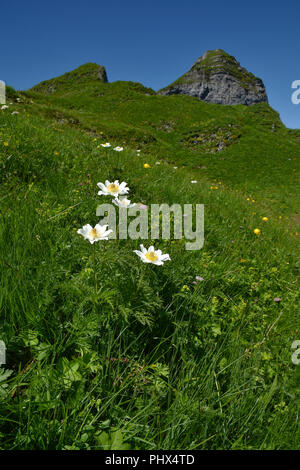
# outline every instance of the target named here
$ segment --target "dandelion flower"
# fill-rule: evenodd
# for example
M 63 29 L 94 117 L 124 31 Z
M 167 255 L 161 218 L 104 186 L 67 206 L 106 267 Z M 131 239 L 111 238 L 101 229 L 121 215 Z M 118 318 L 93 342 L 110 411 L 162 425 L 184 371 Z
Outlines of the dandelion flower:
M 78 234 L 82 235 L 85 239 L 89 240 L 91 244 L 92 244 L 97 241 L 104 240 L 108 240 L 108 236 L 112 231 L 111 229 L 107 230 L 108 225 L 104 225 L 102 226 L 98 224 L 96 224 L 94 228 L 91 225 L 87 224 L 77 231 Z
M 111 144 L 107 142 L 107 143 L 103 144 L 99 144 L 103 147 L 106 148 L 111 147 Z
M 3 145 L 6 147 L 8 147 L 9 143 L 8 145 L 8 142 L 4 141 L 6 142 L 3 142 Z
M 143 167 L 147 169 L 152 167 L 147 163 L 145 163 L 144 165 L 145 166 Z
M 246 260 L 243 258 L 241 258 L 240 261 L 242 263 L 246 263 Z
M 128 208 L 126 209 L 133 207 L 137 205 L 135 203 L 131 203 L 130 199 L 129 201 L 125 196 L 125 198 L 119 199 L 120 198 L 116 198 L 111 202 L 117 206 L 123 208 Z
M 262 220 L 266 222 L 268 221 L 268 217 L 262 217 Z
M 115 197 L 115 198 L 119 196 L 120 195 L 124 195 L 128 193 L 129 189 L 126 182 L 122 182 L 120 185 L 118 180 L 116 180 L 112 183 L 110 183 L 107 179 L 104 184 L 100 182 L 96 184 L 101 190 L 102 191 L 98 191 L 98 195 L 110 195 Z
M 154 246 L 150 246 L 148 250 L 141 244 L 140 246 L 141 250 L 142 251 L 136 250 L 133 251 L 140 257 L 143 262 L 147 263 L 151 263 L 157 265 L 163 265 L 165 261 L 170 260 L 170 258 L 169 254 L 162 254 L 161 250 L 154 250 Z
M 118 146 L 113 149 L 118 152 L 119 152 L 123 151 L 123 147 L 120 147 Z
M 253 230 L 254 234 L 259 235 L 261 231 L 259 228 L 257 228 Z

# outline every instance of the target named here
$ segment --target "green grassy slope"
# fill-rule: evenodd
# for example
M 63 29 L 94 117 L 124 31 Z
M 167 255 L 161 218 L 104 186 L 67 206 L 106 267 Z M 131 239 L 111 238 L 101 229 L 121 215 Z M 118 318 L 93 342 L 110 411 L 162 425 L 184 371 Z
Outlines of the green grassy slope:
M 0 246 L 1 253 L 0 338 L 7 344 L 7 364 L 0 369 L 0 448 L 5 449 L 294 449 L 299 448 L 299 367 L 291 362 L 291 343 L 300 337 L 297 303 L 297 182 L 299 171 L 300 132 L 285 129 L 276 112 L 266 105 L 228 107 L 208 104 L 186 96 L 156 96 L 152 90 L 131 82 L 102 83 L 92 80 L 84 84 L 68 83 L 50 95 L 31 91 L 10 96 L 10 109 L 0 112 L 1 204 Z M 94 292 L 93 248 L 75 232 L 86 223 L 96 224 L 96 205 L 111 200 L 98 197 L 96 182 L 120 178 L 128 183 L 132 201 L 145 203 L 205 203 L 205 243 L 202 251 L 185 251 L 184 241 L 160 240 L 154 244 L 170 255 L 171 261 L 160 267 L 142 264 L 133 251 L 138 248 L 139 240 L 110 241 L 97 244 L 98 294 Z M 99 145 L 107 141 L 125 148 L 120 155 Z M 205 280 L 194 284 L 196 274 Z M 261 228 L 259 237 L 252 232 L 255 228 Z M 217 152 L 220 141 L 225 148 Z

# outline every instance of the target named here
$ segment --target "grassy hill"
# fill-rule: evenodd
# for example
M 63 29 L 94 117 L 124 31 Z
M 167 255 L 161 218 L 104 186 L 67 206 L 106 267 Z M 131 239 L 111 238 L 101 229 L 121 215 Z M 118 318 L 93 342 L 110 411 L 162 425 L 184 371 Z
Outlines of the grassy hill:
M 298 201 L 300 131 L 286 129 L 276 112 L 266 104 L 244 107 L 207 104 L 189 96 L 159 96 L 152 90 L 134 82 L 105 83 L 93 75 L 96 65 L 88 64 L 80 73 L 53 80 L 25 92 L 9 91 L 9 108 L 0 112 L 0 193 L 1 207 L 0 244 L 1 256 L 0 337 L 7 345 L 7 364 L 0 367 L 0 449 L 299 449 L 299 367 L 291 362 L 292 342 L 300 338 L 297 279 L 298 259 L 299 206 Z M 107 180 L 125 180 L 130 188 L 130 200 L 148 205 L 155 203 L 205 204 L 205 243 L 202 251 L 185 251 L 184 240 L 151 240 L 143 242 L 147 246 L 154 244 L 172 258 L 162 266 L 144 265 L 132 251 L 139 248 L 140 240 L 113 240 L 96 243 L 97 294 L 94 288 L 93 248 L 75 232 L 84 224 L 97 224 L 96 206 L 111 199 L 98 196 L 96 183 Z M 120 154 L 112 150 L 117 144 L 125 148 Z M 99 144 L 109 141 L 113 146 L 106 150 Z

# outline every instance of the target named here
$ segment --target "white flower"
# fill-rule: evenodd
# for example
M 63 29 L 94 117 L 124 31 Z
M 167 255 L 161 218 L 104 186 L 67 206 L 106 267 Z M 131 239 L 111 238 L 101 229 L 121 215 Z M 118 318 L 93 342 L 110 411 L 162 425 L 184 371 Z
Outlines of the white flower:
M 10 114 L 13 115 L 19 114 L 19 112 L 18 111 L 14 111 Z
M 135 203 L 131 203 L 130 199 L 129 201 L 125 196 L 125 198 L 119 199 L 120 198 L 116 198 L 111 202 L 117 206 L 121 207 L 122 208 L 128 208 L 126 209 L 133 207 L 137 205 Z
M 96 224 L 94 228 L 91 225 L 87 224 L 77 231 L 78 234 L 82 235 L 85 239 L 89 240 L 91 244 L 92 244 L 97 241 L 102 240 L 108 240 L 108 236 L 112 231 L 111 229 L 107 230 L 108 225 L 104 225 L 102 226 L 98 224 Z
M 143 262 L 147 263 L 151 263 L 157 265 L 163 265 L 165 261 L 170 260 L 171 260 L 169 254 L 162 254 L 161 250 L 154 250 L 154 246 L 150 246 L 148 250 L 141 244 L 140 246 L 141 250 L 142 251 L 136 250 L 133 251 L 140 257 Z
M 192 180 L 191 183 L 193 184 L 197 183 L 197 180 Z
M 115 197 L 115 198 L 119 196 L 120 195 L 124 195 L 128 193 L 129 189 L 126 182 L 122 182 L 120 185 L 118 180 L 116 180 L 112 183 L 111 183 L 107 180 L 106 179 L 105 184 L 98 182 L 97 186 L 102 190 L 98 192 L 98 195 L 110 195 Z
M 111 144 L 107 142 L 108 143 L 102 144 L 100 145 L 105 148 L 111 147 Z
M 119 152 L 123 151 L 123 147 L 120 147 L 118 146 L 114 148 L 114 150 Z
M 7 108 L 10 106 L 5 105 L 4 104 L 1 108 L 1 110 L 9 109 Z
M 176 170 L 176 169 L 179 167 L 175 166 L 172 168 Z
M 158 161 L 154 164 L 158 165 L 162 164 Z

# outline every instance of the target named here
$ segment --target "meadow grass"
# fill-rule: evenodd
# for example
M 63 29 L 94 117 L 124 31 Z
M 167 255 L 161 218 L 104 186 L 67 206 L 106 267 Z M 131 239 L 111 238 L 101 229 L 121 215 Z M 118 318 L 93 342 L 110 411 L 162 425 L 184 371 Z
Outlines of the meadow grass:
M 10 111 L 0 113 L 1 203 L 0 246 L 1 253 L 0 338 L 7 344 L 7 363 L 0 368 L 0 449 L 299 449 L 299 367 L 291 362 L 291 343 L 300 337 L 297 282 L 297 174 L 299 162 L 299 133 L 285 129 L 275 112 L 266 105 L 226 107 L 202 103 L 192 98 L 155 96 L 140 85 L 120 82 L 105 84 L 93 82 L 84 88 L 67 87 L 50 96 L 32 91 L 14 96 Z M 95 296 L 92 246 L 75 232 L 86 223 L 96 225 L 96 206 L 111 199 L 97 196 L 97 182 L 117 179 L 128 182 L 131 200 L 149 205 L 153 203 L 205 204 L 205 243 L 202 251 L 186 251 L 184 240 L 151 240 L 144 242 L 170 254 L 171 260 L 162 266 L 144 265 L 133 252 L 141 240 L 114 240 L 98 242 L 96 248 L 98 292 Z M 211 152 L 218 133 L 228 146 L 220 152 Z M 125 148 L 120 154 L 99 145 L 107 141 Z M 235 138 L 228 130 L 229 123 L 238 132 Z M 205 141 L 194 145 L 195 134 Z M 258 236 L 252 231 L 256 228 L 262 230 Z M 19 115 L 11 115 L 11 110 L 19 110 Z M 197 275 L 204 279 L 194 284 Z

